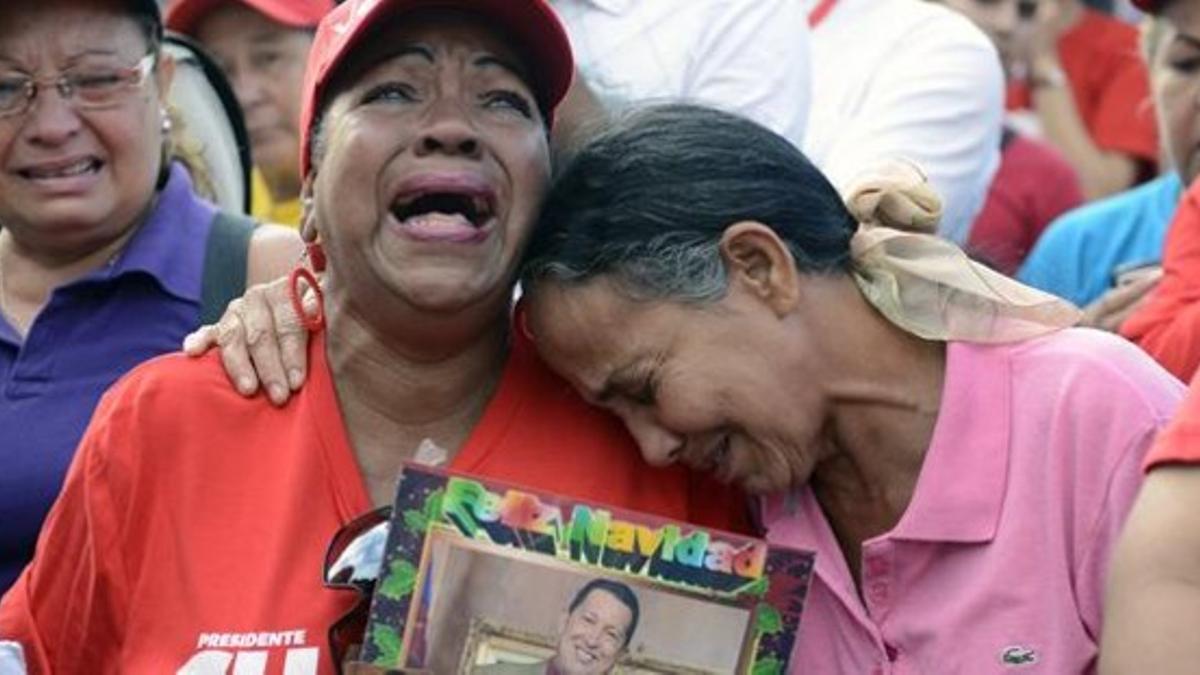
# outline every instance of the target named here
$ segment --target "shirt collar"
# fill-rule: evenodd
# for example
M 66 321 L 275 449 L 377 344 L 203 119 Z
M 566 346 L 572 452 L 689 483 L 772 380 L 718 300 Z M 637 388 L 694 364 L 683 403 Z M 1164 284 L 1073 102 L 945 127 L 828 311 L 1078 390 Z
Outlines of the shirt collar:
M 155 278 L 165 291 L 182 299 L 196 302 L 200 301 L 203 270 L 208 234 L 215 211 L 214 207 L 195 196 L 189 175 L 182 165 L 176 163 L 171 166 L 167 183 L 156 195 L 154 204 L 144 222 L 112 264 L 101 270 L 97 276 L 110 279 L 133 273 L 145 273 Z
M 932 439 L 910 503 L 898 524 L 885 537 L 900 540 L 969 543 L 989 542 L 996 534 L 1007 483 L 1011 397 L 1010 366 L 1006 348 L 957 342 L 947 344 L 946 374 L 942 403 Z M 821 551 L 837 542 L 822 540 L 821 532 L 828 529 L 822 511 L 808 487 L 791 494 L 763 500 L 763 514 L 769 531 L 782 526 L 786 531 L 776 532 L 789 544 Z
M 1003 504 L 1008 472 L 1011 401 L 1011 367 L 1006 346 L 992 346 L 953 341 L 947 345 L 946 376 L 941 407 L 930 446 L 909 506 L 890 536 L 896 539 L 969 543 L 988 542 L 995 536 Z

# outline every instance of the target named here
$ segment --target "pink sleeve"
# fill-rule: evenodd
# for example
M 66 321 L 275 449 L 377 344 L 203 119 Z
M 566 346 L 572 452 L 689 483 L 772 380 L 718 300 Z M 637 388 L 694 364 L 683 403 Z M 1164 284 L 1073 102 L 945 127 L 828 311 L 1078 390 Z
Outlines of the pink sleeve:
M 1112 468 L 1105 496 L 1092 524 L 1082 523 L 1083 553 L 1077 566 L 1076 577 L 1079 581 L 1075 591 L 1081 619 L 1092 638 L 1099 642 L 1101 631 L 1105 583 L 1112 554 L 1122 527 L 1140 488 L 1143 476 L 1140 465 L 1160 427 L 1155 423 L 1134 436 L 1129 445 Z

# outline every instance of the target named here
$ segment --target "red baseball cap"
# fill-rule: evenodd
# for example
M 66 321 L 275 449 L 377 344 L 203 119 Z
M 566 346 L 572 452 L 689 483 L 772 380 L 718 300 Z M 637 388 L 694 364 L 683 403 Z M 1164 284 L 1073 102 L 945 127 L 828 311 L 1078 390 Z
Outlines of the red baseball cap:
M 370 29 L 395 16 L 421 10 L 450 9 L 479 17 L 508 35 L 517 49 L 525 55 L 533 78 L 534 93 L 549 125 L 554 110 L 569 88 L 574 71 L 574 61 L 568 37 L 557 16 L 544 0 L 348 0 L 327 15 L 319 25 L 309 56 L 304 85 L 304 97 L 301 114 L 301 174 L 307 176 L 310 168 L 310 143 L 311 127 L 323 103 L 324 91 L 334 73 Z
M 226 4 L 241 4 L 258 12 L 276 22 L 292 28 L 314 28 L 335 5 L 334 0 L 172 0 L 166 14 L 166 27 L 182 34 L 193 35 L 201 21 L 214 10 Z

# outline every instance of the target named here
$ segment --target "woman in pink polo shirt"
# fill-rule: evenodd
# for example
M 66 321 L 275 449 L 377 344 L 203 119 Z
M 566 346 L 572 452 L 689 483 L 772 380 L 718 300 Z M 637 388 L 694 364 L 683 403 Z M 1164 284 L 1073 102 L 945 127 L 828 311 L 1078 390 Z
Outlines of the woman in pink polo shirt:
M 976 265 L 946 241 L 880 226 L 925 224 L 939 212 L 938 200 L 911 170 L 863 181 L 846 206 L 820 172 L 785 140 L 742 118 L 692 106 L 667 106 L 638 112 L 587 144 L 568 162 L 549 195 L 525 263 L 526 325 L 544 359 L 589 399 L 620 416 L 652 465 L 682 463 L 756 492 L 769 539 L 818 551 L 815 575 L 792 662 L 802 672 L 827 673 L 1087 673 L 1096 670 L 1103 582 L 1114 540 L 1141 481 L 1139 467 L 1148 444 L 1176 408 L 1182 385 L 1134 347 L 1110 334 L 1072 328 L 1076 309 Z M 235 377 L 250 376 L 245 344 L 225 345 Z M 270 325 L 270 321 L 234 313 L 221 320 L 236 338 L 246 324 Z M 281 371 L 276 341 L 259 339 L 252 352 L 269 348 L 276 366 L 260 373 L 267 384 Z M 284 368 L 303 367 L 289 348 L 282 353 Z
M 807 673 L 1000 673 L 1024 667 L 1032 672 L 1083 673 L 1096 670 L 1103 581 L 1113 541 L 1138 487 L 1144 451 L 1178 404 L 1182 385 L 1129 343 L 1107 334 L 1068 327 L 1078 318 L 1075 309 L 973 264 L 949 243 L 872 224 L 879 211 L 923 214 L 934 205 L 923 186 L 878 184 L 848 209 L 820 172 L 785 140 L 746 120 L 695 106 L 665 106 L 636 113 L 589 143 L 564 167 L 544 206 L 524 270 L 528 326 L 544 359 L 589 399 L 621 416 L 651 465 L 683 463 L 759 493 L 768 538 L 818 551 L 816 571 L 792 663 Z

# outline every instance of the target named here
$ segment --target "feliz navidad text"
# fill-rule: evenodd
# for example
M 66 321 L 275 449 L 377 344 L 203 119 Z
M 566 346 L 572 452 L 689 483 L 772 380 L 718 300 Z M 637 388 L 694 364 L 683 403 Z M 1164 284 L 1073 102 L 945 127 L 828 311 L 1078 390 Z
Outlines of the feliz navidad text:
M 489 491 L 483 484 L 469 479 L 450 478 L 445 487 L 440 510 L 441 520 L 467 537 L 567 559 L 576 562 L 727 594 L 738 594 L 763 579 L 767 555 L 767 544 L 755 541 L 736 543 L 717 538 L 703 529 L 683 530 L 677 523 L 655 526 L 613 518 L 609 511 L 581 504 L 573 506 L 569 520 L 564 520 L 561 506 L 543 501 L 536 495 L 510 489 L 501 494 Z

